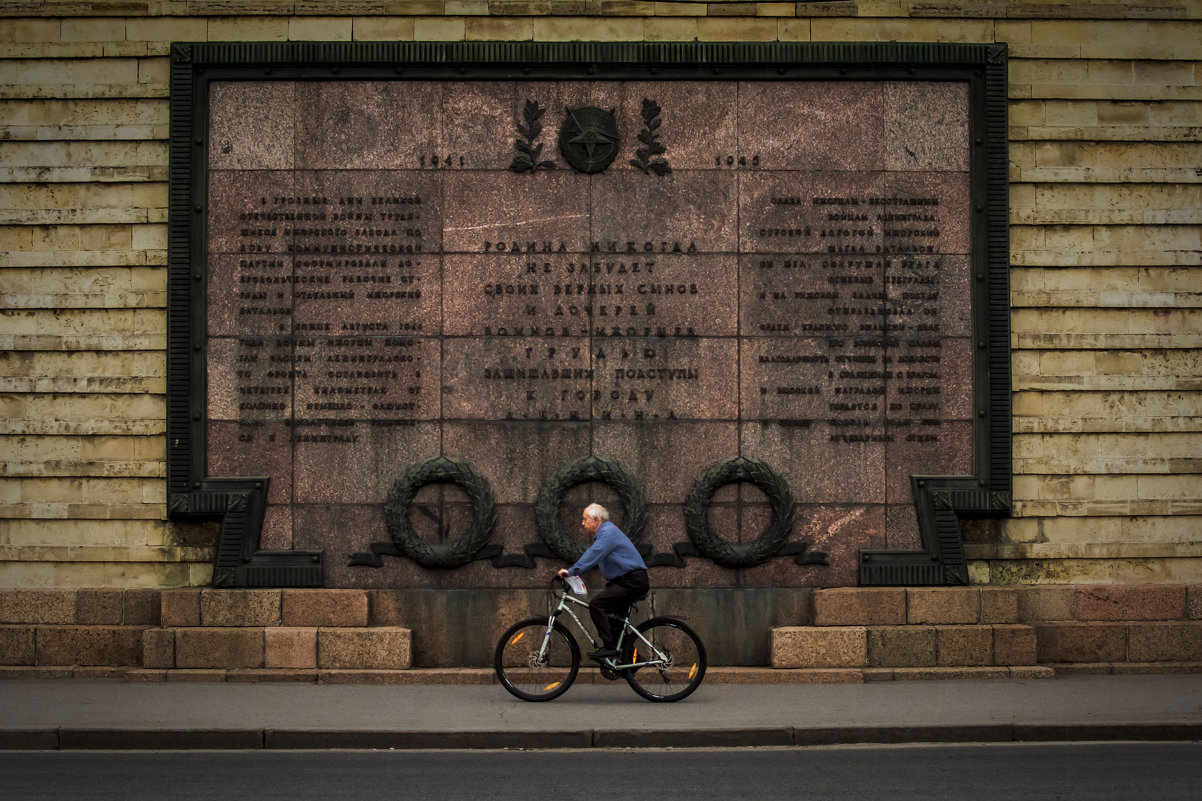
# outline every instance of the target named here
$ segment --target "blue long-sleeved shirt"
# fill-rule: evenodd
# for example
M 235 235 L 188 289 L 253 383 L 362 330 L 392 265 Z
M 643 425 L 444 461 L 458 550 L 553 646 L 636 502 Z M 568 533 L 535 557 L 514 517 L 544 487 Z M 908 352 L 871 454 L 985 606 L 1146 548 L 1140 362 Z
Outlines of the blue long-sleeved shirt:
M 630 539 L 612 522 L 605 520 L 597 530 L 593 543 L 569 570 L 570 575 L 579 575 L 595 566 L 599 568 L 603 578 L 608 581 L 635 569 L 645 569 L 645 563 Z

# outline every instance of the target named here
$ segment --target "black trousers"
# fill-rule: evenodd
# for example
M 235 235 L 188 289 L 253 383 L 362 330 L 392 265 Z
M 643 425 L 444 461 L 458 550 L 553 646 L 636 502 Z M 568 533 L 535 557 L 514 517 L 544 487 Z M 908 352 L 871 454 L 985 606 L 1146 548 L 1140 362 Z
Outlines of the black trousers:
M 649 581 L 646 569 L 636 569 L 607 582 L 606 587 L 589 601 L 590 615 L 604 647 L 615 647 L 618 634 L 609 618 L 611 614 L 622 618 L 635 601 L 645 596 L 649 590 Z

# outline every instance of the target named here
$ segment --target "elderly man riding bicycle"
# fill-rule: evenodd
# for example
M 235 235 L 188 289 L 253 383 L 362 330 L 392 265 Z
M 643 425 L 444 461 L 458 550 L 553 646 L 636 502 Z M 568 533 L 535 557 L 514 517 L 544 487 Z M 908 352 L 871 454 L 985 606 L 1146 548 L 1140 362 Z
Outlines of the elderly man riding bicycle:
M 617 657 L 618 653 L 616 646 L 618 634 L 614 629 L 610 616 L 624 618 L 633 603 L 647 595 L 650 587 L 646 565 L 632 542 L 620 528 L 610 521 L 608 511 L 598 503 L 592 503 L 583 510 L 581 524 L 594 538 L 593 543 L 571 567 L 557 571 L 560 577 L 576 576 L 596 566 L 606 582 L 605 588 L 588 602 L 591 617 L 602 644 L 599 649 L 588 654 L 590 658 L 600 661 Z

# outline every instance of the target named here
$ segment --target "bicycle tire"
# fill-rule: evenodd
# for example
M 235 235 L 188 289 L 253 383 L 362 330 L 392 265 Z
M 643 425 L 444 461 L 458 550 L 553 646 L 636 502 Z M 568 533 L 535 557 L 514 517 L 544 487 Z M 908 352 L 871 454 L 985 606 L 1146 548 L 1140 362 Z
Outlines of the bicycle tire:
M 633 690 L 645 699 L 658 702 L 673 702 L 683 699 L 696 690 L 703 680 L 707 665 L 706 651 L 702 642 L 693 630 L 681 621 L 673 618 L 657 617 L 644 622 L 637 627 L 638 631 L 670 659 L 666 665 L 624 669 L 623 674 Z M 649 658 L 645 655 L 640 656 L 639 651 L 646 648 L 637 638 L 631 648 L 631 661 Z
M 548 701 L 561 696 L 573 683 L 578 673 L 581 658 L 578 645 L 568 631 L 556 621 L 548 632 L 546 618 L 530 618 L 512 625 L 498 641 L 494 656 L 494 670 L 503 687 L 517 698 L 531 702 Z M 538 652 L 544 637 L 549 637 L 544 660 L 538 661 Z

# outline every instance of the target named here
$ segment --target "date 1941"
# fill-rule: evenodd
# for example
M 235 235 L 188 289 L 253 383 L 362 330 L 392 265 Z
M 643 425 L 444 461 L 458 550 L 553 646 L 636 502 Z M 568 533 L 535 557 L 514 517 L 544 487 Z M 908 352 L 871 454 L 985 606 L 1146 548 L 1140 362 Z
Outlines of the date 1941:
M 737 167 L 742 168 L 750 167 L 754 168 L 760 166 L 760 156 L 758 153 L 750 157 L 744 155 L 740 156 L 728 155 L 723 156 L 719 155 L 715 156 L 715 167 L 722 168 L 733 168 Z

